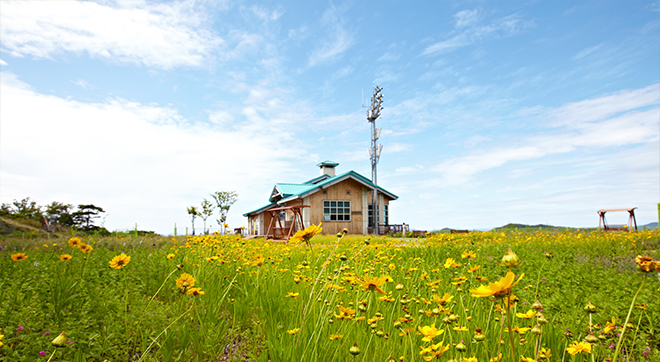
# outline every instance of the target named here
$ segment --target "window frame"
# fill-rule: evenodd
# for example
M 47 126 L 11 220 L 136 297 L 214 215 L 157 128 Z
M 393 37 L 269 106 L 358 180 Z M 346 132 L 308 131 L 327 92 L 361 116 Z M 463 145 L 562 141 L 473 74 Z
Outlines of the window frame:
M 323 222 L 351 222 L 351 200 L 323 200 L 322 207 Z

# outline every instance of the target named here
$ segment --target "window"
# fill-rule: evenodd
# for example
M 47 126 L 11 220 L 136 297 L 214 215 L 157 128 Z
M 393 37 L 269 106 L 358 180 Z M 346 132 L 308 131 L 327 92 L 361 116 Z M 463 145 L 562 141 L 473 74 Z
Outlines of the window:
M 351 210 L 350 207 L 350 201 L 323 201 L 323 221 L 350 221 Z
M 389 213 L 388 206 L 390 205 L 379 205 L 382 206 L 382 213 L 383 219 L 379 221 L 381 225 L 389 225 Z M 374 226 L 373 213 L 373 207 L 372 205 L 368 205 L 368 224 L 369 228 Z

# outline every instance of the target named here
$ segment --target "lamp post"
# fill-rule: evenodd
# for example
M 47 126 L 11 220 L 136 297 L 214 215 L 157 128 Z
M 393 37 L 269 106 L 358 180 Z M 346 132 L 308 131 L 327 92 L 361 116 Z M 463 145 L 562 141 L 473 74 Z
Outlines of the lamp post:
M 372 193 L 373 198 L 372 203 L 372 211 L 374 230 L 374 235 L 379 235 L 379 214 L 378 201 L 377 178 L 377 166 L 383 146 L 377 143 L 380 135 L 381 129 L 376 127 L 375 122 L 380 115 L 380 111 L 382 110 L 382 99 L 383 95 L 380 93 L 382 89 L 381 87 L 375 86 L 371 100 L 371 105 L 367 111 L 367 119 L 371 124 L 371 146 L 369 150 L 372 172 L 372 183 L 375 185 Z

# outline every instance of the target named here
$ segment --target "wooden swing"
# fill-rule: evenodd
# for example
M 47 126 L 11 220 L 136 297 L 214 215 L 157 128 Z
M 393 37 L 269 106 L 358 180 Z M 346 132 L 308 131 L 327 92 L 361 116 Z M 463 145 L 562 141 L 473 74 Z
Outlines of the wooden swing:
M 636 220 L 634 213 L 635 207 L 632 208 L 612 209 L 602 209 L 596 212 L 600 215 L 599 226 L 599 230 L 606 231 L 604 232 L 611 231 L 624 230 L 628 230 L 628 232 L 632 232 L 634 224 L 634 230 L 638 232 Z M 627 225 L 608 225 L 605 218 L 605 212 L 620 212 L 625 211 L 629 213 L 629 221 Z

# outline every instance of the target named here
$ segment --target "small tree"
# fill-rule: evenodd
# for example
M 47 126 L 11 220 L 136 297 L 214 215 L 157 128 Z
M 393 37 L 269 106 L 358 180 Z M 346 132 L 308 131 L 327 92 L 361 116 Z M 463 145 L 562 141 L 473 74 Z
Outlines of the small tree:
M 195 206 L 191 206 L 187 208 L 187 211 L 191 218 L 192 224 L 192 234 L 194 237 L 195 233 L 194 222 L 196 217 L 199 216 L 199 213 L 196 207 Z
M 62 226 L 73 226 L 73 217 L 71 213 L 73 205 L 69 204 L 65 204 L 55 201 L 54 201 L 48 206 L 47 204 L 45 213 L 48 218 L 55 221 L 58 224 Z
M 206 228 L 206 220 L 213 214 L 215 207 L 211 202 L 205 199 L 204 199 L 201 204 L 201 211 L 199 212 L 199 216 L 203 219 L 204 225 L 204 233 L 208 233 L 207 229 Z
M 14 209 L 12 213 L 15 217 L 26 219 L 31 219 L 38 220 L 42 218 L 42 214 L 41 207 L 36 204 L 36 202 L 27 197 L 20 201 L 14 200 L 13 203 Z
M 71 214 L 74 226 L 75 225 L 86 231 L 96 230 L 100 228 L 94 224 L 94 220 L 101 217 L 100 213 L 106 212 L 100 207 L 98 207 L 92 204 L 88 205 L 78 205 L 78 210 Z
M 217 221 L 219 225 L 224 225 L 227 219 L 227 215 L 231 206 L 237 201 L 237 193 L 234 191 L 219 191 L 212 194 L 211 195 L 215 201 L 220 215 L 220 217 Z

